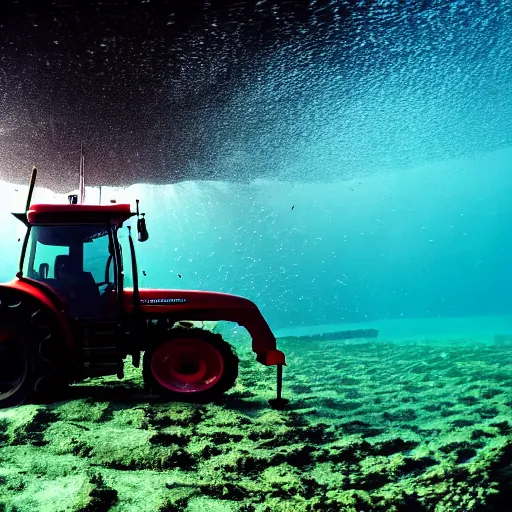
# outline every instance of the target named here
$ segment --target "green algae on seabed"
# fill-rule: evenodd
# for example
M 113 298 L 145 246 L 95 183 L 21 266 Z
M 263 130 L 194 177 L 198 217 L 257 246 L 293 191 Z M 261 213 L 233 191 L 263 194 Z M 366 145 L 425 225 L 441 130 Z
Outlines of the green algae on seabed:
M 224 401 L 212 404 L 163 403 L 119 397 L 115 377 L 87 381 L 76 399 L 47 405 L 30 405 L 0 411 L 0 511 L 71 511 L 203 512 L 228 511 L 244 512 L 369 511 L 506 511 L 512 497 L 512 356 L 509 346 L 458 342 L 441 344 L 369 342 L 355 345 L 311 343 L 301 347 L 281 341 L 290 363 L 285 372 L 285 392 L 293 401 L 288 411 L 272 411 L 265 401 L 273 396 L 275 370 L 257 364 L 249 352 L 242 352 L 240 380 Z M 127 386 L 134 390 L 142 384 L 137 370 L 127 368 Z M 82 395 L 90 389 L 92 398 Z

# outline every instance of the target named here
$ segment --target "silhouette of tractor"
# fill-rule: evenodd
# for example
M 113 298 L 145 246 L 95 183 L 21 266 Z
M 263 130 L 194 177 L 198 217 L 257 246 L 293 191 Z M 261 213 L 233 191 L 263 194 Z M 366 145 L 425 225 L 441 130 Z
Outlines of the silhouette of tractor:
M 193 321 L 232 321 L 246 328 L 252 339 L 252 349 L 259 364 L 277 367 L 277 397 L 269 401 L 272 408 L 281 409 L 289 401 L 281 397 L 284 354 L 276 348 L 276 339 L 256 305 L 248 299 L 232 295 L 212 292 L 157 289 L 139 289 L 135 249 L 130 227 L 123 228 L 124 222 L 137 215 L 137 240 L 144 243 L 148 238 L 144 215 L 139 213 L 139 200 L 134 214 L 128 204 L 83 205 L 83 193 L 69 196 L 69 204 L 30 204 L 37 174 L 34 168 L 31 178 L 25 212 L 12 214 L 27 226 L 20 259 L 20 267 L 15 279 L 0 286 L 0 407 L 16 406 L 28 401 L 55 399 L 68 385 L 90 377 L 113 375 L 123 379 L 124 359 L 130 354 L 134 366 L 139 368 L 143 352 L 142 371 L 146 391 L 163 399 L 208 402 L 217 399 L 234 385 L 238 375 L 238 358 L 230 345 L 218 334 L 194 326 Z

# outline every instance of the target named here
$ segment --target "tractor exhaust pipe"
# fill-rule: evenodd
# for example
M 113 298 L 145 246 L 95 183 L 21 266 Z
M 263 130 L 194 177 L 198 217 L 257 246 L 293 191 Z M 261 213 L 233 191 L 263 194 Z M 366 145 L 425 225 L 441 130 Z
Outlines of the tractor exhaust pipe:
M 37 168 L 33 167 L 30 179 L 27 200 L 26 202 L 25 213 L 27 213 L 30 207 L 31 202 L 33 193 L 35 186 L 37 175 Z
M 33 193 L 35 186 L 37 175 L 37 168 L 33 167 L 30 179 L 28 192 L 25 209 L 25 213 L 12 213 L 17 219 L 22 221 L 28 228 L 25 236 L 23 240 L 22 251 L 21 249 L 19 264 L 19 269 L 15 276 L 20 280 L 23 276 L 23 268 L 24 256 L 27 248 L 28 242 L 28 235 L 30 230 L 28 220 L 28 212 L 31 204 Z

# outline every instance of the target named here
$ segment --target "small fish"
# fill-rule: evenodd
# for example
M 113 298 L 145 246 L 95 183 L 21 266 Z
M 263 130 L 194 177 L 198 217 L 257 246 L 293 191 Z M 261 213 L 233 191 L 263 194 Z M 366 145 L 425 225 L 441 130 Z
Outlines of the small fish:
M 178 274 L 178 276 L 181 280 L 182 277 L 181 274 Z
M 292 205 L 291 210 L 294 210 L 294 205 Z
M 146 272 L 143 270 L 142 272 L 143 276 L 147 276 Z

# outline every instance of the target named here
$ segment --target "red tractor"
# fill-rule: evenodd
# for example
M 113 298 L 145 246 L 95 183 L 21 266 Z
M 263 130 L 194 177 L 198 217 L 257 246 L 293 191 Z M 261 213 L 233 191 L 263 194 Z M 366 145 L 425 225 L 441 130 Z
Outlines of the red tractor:
M 218 398 L 236 383 L 239 361 L 232 348 L 220 335 L 193 325 L 192 321 L 231 321 L 245 327 L 252 338 L 252 348 L 258 362 L 268 366 L 277 366 L 277 398 L 269 400 L 271 407 L 281 409 L 289 402 L 281 396 L 284 353 L 276 349 L 276 339 L 256 305 L 248 299 L 232 295 L 211 292 L 156 289 L 139 289 L 136 257 L 130 227 L 123 228 L 123 223 L 137 214 L 138 240 L 142 242 L 148 239 L 144 214 L 132 213 L 128 203 L 100 206 L 79 204 L 77 195 L 69 195 L 69 205 L 30 204 L 37 173 L 35 168 L 31 178 L 25 213 L 13 214 L 27 226 L 20 259 L 20 267 L 15 279 L 0 286 L 0 407 L 16 406 L 29 400 L 52 399 L 70 384 L 91 377 L 114 375 L 123 378 L 124 359 L 130 354 L 134 366 L 139 367 L 143 351 L 142 369 L 146 391 L 164 398 L 208 402 Z M 131 261 L 124 261 L 122 237 L 125 242 L 125 252 L 129 252 Z

